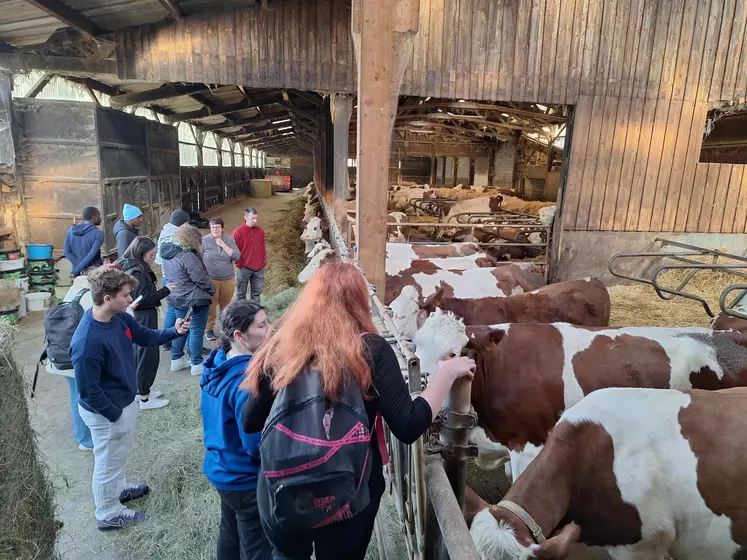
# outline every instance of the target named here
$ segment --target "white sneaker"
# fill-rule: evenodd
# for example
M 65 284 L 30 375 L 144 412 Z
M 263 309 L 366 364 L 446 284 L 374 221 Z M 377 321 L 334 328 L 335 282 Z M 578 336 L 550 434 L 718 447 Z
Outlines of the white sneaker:
M 171 360 L 170 371 L 175 372 L 183 370 L 189 368 L 191 365 L 191 361 L 186 355 L 181 358 L 177 360 Z
M 154 409 L 163 408 L 169 404 L 169 400 L 163 399 L 153 398 L 151 393 L 151 398 L 147 401 L 140 401 L 139 406 L 140 410 Z
M 79 444 L 78 449 L 82 451 L 84 451 L 93 452 L 93 448 L 90 448 L 85 446 L 81 444 Z
M 150 393 L 149 398 L 158 398 L 162 396 L 164 394 L 161 392 L 156 390 L 152 390 Z M 139 395 L 139 399 L 143 397 Z
M 193 365 L 191 366 L 191 370 L 190 372 L 192 376 L 201 376 L 203 372 L 203 365 L 201 364 L 196 364 L 198 365 Z

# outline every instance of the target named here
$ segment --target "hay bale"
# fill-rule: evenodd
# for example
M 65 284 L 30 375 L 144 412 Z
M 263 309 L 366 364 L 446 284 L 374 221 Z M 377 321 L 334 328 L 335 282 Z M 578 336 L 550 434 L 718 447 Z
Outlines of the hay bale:
M 265 282 L 264 295 L 273 296 L 290 287 L 297 286 L 297 278 L 299 271 L 303 269 L 305 262 L 305 244 L 299 239 L 302 232 L 301 223 L 303 219 L 306 200 L 303 195 L 298 195 L 290 202 L 282 217 L 274 221 L 266 231 L 267 244 L 273 246 L 267 255 L 267 265 L 265 271 Z
M 475 190 L 459 188 L 436 188 L 431 191 L 436 193 L 436 197 L 441 198 L 448 198 L 459 201 L 469 200 L 476 198 L 488 196 L 484 193 L 480 193 Z
M 182 560 L 186 558 L 198 560 L 214 560 L 220 517 L 220 504 L 218 494 L 201 471 L 204 454 L 202 420 L 200 410 L 200 390 L 188 383 L 170 392 L 171 405 L 153 414 L 144 414 L 139 417 L 130 465 L 129 479 L 146 481 L 153 490 L 149 498 L 130 507 L 149 513 L 150 520 L 134 529 L 115 533 L 116 544 L 125 558 L 136 558 L 140 560 Z M 290 306 L 299 292 L 299 288 L 290 288 L 264 302 L 271 320 L 275 320 Z
M 553 202 L 527 201 L 512 196 L 504 195 L 501 207 L 505 210 L 517 212 L 539 216 L 539 210 L 544 207 L 554 206 L 557 203 Z
M 13 355 L 13 328 L 0 322 L 0 411 L 0 486 L 2 493 L 0 504 L 0 558 L 19 560 L 44 560 L 54 557 L 55 542 L 60 525 L 55 516 L 54 491 L 48 477 L 46 466 L 39 456 L 36 435 L 31 426 L 25 392 L 24 376 Z
M 708 327 L 710 320 L 700 302 L 677 296 L 671 301 L 663 300 L 659 297 L 653 287 L 645 284 L 637 284 L 629 286 L 613 286 L 608 289 L 612 303 L 611 318 L 610 325 L 615 326 L 649 326 L 680 327 L 695 326 Z M 730 285 L 741 282 L 740 278 L 726 272 L 704 270 L 699 271 L 684 289 L 686 292 L 701 296 L 706 300 L 714 313 L 718 313 L 720 296 L 724 289 Z M 676 289 L 689 273 L 689 270 L 670 270 L 660 276 L 661 287 Z M 712 263 L 712 257 L 689 257 L 697 262 Z M 718 259 L 724 263 L 735 263 L 739 262 L 732 259 Z

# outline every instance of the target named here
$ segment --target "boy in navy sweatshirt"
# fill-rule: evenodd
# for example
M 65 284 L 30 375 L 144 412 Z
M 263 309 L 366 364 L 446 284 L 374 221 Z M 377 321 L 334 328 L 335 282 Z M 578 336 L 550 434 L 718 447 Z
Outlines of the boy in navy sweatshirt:
M 137 285 L 137 280 L 128 274 L 115 268 L 102 266 L 89 273 L 89 282 L 94 306 L 86 311 L 73 336 L 70 349 L 80 399 L 78 405 L 81 417 L 89 428 L 93 439 L 95 461 L 92 486 L 96 510 L 97 527 L 101 530 L 117 529 L 144 521 L 146 516 L 121 505 L 149 493 L 149 486 L 142 484 L 127 484 L 125 477 L 125 470 L 134 435 L 137 411 L 136 390 L 136 369 L 132 344 L 143 346 L 159 346 L 189 332 L 189 324 L 177 319 L 175 328 L 163 330 L 151 330 L 141 326 L 125 311 L 132 302 L 130 293 Z

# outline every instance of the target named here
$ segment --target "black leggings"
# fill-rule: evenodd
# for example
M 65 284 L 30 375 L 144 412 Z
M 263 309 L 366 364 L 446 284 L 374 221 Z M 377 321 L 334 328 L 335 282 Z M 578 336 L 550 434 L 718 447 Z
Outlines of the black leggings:
M 273 548 L 272 560 L 308 560 L 312 553 L 312 544 L 316 560 L 337 560 L 341 558 L 348 560 L 364 559 L 372 533 L 375 519 L 384 489 L 383 481 L 371 483 L 371 501 L 367 508 L 353 518 L 317 529 L 304 534 L 286 532 L 275 524 L 267 515 L 268 506 L 266 485 L 264 476 L 260 475 L 258 487 L 258 501 L 262 526 Z M 378 476 L 382 476 L 379 471 Z
M 137 385 L 138 394 L 144 396 L 149 394 L 156 377 L 159 366 L 160 356 L 158 347 L 143 347 L 133 344 L 135 357 Z M 136 322 L 142 326 L 151 329 L 158 329 L 158 313 L 156 309 L 147 309 L 134 312 Z

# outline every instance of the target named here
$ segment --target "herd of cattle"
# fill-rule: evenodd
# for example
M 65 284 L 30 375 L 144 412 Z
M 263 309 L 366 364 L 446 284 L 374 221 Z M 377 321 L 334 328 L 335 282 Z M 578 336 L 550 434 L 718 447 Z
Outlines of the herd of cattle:
M 489 505 L 468 488 L 464 515 L 482 559 L 568 558 L 577 543 L 605 547 L 613 559 L 747 559 L 747 387 L 747 339 L 738 320 L 719 316 L 709 328 L 671 328 L 609 327 L 611 301 L 603 282 L 593 278 L 546 285 L 540 270 L 532 264 L 501 263 L 472 243 L 437 245 L 387 244 L 385 304 L 389 306 L 395 326 L 412 341 L 424 375 L 434 375 L 439 361 L 469 353 L 477 363 L 471 399 L 479 424 L 469 436 L 479 449 L 478 466 L 491 471 L 509 463 L 514 484 L 500 503 Z M 311 260 L 298 279 L 306 282 L 333 252 L 322 236 L 322 224 L 309 219 L 303 234 Z

